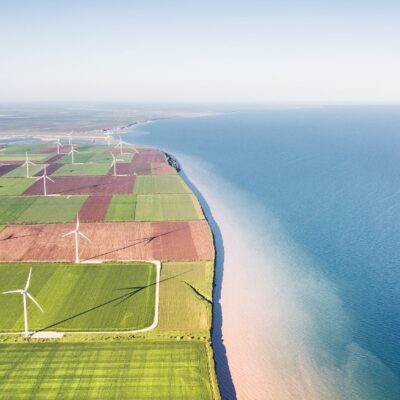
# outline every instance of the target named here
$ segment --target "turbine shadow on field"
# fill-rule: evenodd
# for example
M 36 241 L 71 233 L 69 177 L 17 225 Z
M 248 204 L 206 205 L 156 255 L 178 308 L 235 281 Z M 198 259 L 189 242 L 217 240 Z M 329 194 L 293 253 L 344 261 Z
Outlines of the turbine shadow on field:
M 180 228 L 178 229 L 171 230 L 167 232 L 165 232 L 160 234 L 134 240 L 130 244 L 113 249 L 100 254 L 95 255 L 91 257 L 85 259 L 85 261 L 95 259 L 99 257 L 105 256 L 110 254 L 136 246 L 144 243 L 144 246 L 146 246 L 156 239 L 163 236 L 185 229 L 186 228 Z
M 69 317 L 63 319 L 52 324 L 37 330 L 30 335 L 32 335 L 38 332 L 41 332 L 49 329 L 89 313 L 104 307 L 113 303 L 117 303 L 113 305 L 114 307 L 118 306 L 126 301 L 143 290 L 152 286 L 156 285 L 158 283 L 157 281 L 150 284 L 143 286 L 138 286 L 119 288 L 113 290 L 129 290 L 129 292 L 116 297 L 88 309 L 80 312 Z M 190 271 L 190 269 L 179 274 L 163 279 L 159 281 L 160 284 L 164 282 L 169 280 L 174 279 Z

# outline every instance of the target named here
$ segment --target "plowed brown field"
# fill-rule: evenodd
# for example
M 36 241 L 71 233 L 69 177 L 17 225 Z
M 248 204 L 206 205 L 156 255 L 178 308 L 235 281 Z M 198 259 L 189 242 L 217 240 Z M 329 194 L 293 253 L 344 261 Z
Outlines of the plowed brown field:
M 81 260 L 99 260 L 116 261 L 149 260 L 157 259 L 162 261 L 177 260 L 213 260 L 214 254 L 211 232 L 207 221 L 174 222 L 143 222 L 121 223 L 81 223 L 81 231 L 90 238 L 91 242 L 80 240 Z M 0 261 L 72 261 L 74 256 L 74 238 L 61 236 L 74 228 L 73 224 L 38 224 L 36 225 L 10 225 L 0 232 Z
M 79 214 L 81 221 L 96 222 L 100 222 L 104 221 L 105 216 L 107 212 L 109 205 L 112 196 L 90 196 L 85 202 L 79 212 Z
M 47 182 L 47 190 L 48 194 L 65 194 L 101 195 L 124 194 L 129 194 L 133 192 L 133 187 L 135 178 L 128 176 L 118 176 L 116 177 L 108 175 L 109 176 L 63 176 L 51 177 L 55 182 Z M 43 181 L 37 181 L 22 194 L 27 195 L 39 195 L 43 194 Z

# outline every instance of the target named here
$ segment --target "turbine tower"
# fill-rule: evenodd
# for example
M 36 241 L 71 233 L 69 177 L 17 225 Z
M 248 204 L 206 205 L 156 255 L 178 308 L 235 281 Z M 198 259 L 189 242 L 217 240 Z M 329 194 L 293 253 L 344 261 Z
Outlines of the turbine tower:
M 70 144 L 70 149 L 71 147 L 70 153 L 69 151 L 68 155 L 71 155 L 71 163 L 74 164 L 75 164 L 74 159 L 74 153 L 80 153 L 75 149 L 73 144 Z
M 72 131 L 67 134 L 68 138 L 68 144 L 71 145 L 72 141 Z
M 25 154 L 26 158 L 24 164 L 23 162 L 22 166 L 26 166 L 26 177 L 29 178 L 29 165 L 33 165 L 31 166 L 37 165 L 35 164 L 31 161 L 30 161 L 28 157 L 28 153 L 26 151 Z
M 79 254 L 79 236 L 83 237 L 85 239 L 90 242 L 91 240 L 84 234 L 80 231 L 80 226 L 79 215 L 77 212 L 76 221 L 76 225 L 75 229 L 63 235 L 63 237 L 68 237 L 66 236 L 74 235 L 75 243 L 75 263 L 80 263 Z
M 111 141 L 111 136 L 109 132 L 107 130 L 105 134 L 106 136 L 107 146 L 110 147 Z
M 119 148 L 120 150 L 120 154 L 123 154 L 123 142 L 121 136 L 119 136 L 119 140 L 118 144 L 113 148 Z
M 60 147 L 64 147 L 63 146 L 61 143 L 60 139 L 58 138 L 56 142 L 57 150 L 57 154 L 60 154 Z
M 28 290 L 30 283 L 32 272 L 32 268 L 30 268 L 30 269 L 27 281 L 25 286 L 24 289 L 20 289 L 3 292 L 2 294 L 7 294 L 18 293 L 22 295 L 23 301 L 24 323 L 24 327 L 25 337 L 27 337 L 29 333 L 28 330 L 28 325 L 27 304 L 27 298 L 28 298 L 33 301 L 34 304 L 39 308 L 42 313 L 43 311 L 42 307 L 39 304 L 34 298 L 28 291 Z
M 113 153 L 110 153 L 112 157 L 113 160 L 111 164 L 111 167 L 113 167 L 113 175 L 116 176 L 117 176 L 117 161 L 122 161 L 124 160 L 117 159 L 114 155 Z
M 43 175 L 37 178 L 38 181 L 42 179 L 43 179 L 43 192 L 44 196 L 47 196 L 47 186 L 46 181 L 48 180 L 54 183 L 56 183 L 48 176 L 47 175 L 47 167 L 45 164 Z

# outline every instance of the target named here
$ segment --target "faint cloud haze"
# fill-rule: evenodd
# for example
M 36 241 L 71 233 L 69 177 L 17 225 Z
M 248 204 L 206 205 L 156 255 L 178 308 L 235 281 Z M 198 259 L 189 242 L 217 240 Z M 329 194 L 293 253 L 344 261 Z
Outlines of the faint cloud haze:
M 153 1 L 149 3 L 136 1 L 37 1 L 17 0 L 0 6 L 1 59 L 0 68 L 0 101 L 60 100 L 147 101 L 400 101 L 400 52 L 399 2 L 384 0 L 379 2 L 345 1 L 326 2 L 308 1 L 223 1 L 213 2 Z

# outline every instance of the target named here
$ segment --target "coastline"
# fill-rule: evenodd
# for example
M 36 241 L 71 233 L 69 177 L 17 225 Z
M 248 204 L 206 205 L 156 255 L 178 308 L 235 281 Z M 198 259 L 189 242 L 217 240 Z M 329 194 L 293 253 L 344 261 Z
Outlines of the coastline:
M 224 249 L 223 238 L 219 227 L 215 219 L 212 211 L 205 198 L 188 176 L 183 168 L 180 169 L 180 175 L 195 195 L 199 201 L 206 219 L 210 226 L 213 238 L 213 242 L 215 250 L 214 275 L 213 280 L 213 305 L 212 309 L 211 342 L 215 367 L 215 371 L 220 392 L 222 399 L 233 400 L 237 398 L 236 392 L 229 367 L 226 349 L 223 340 L 222 325 L 221 290 L 222 288 L 224 261 Z

